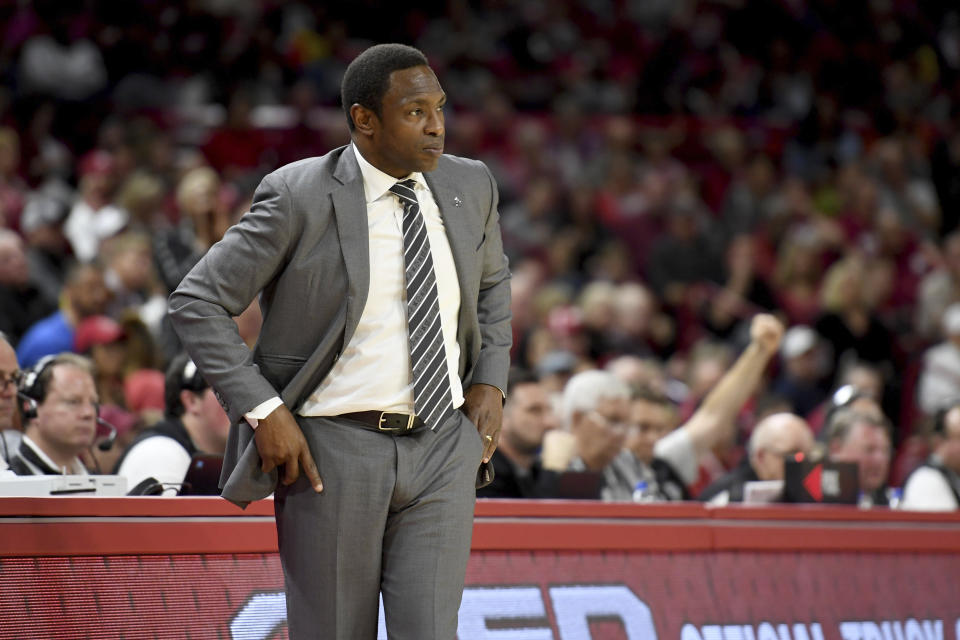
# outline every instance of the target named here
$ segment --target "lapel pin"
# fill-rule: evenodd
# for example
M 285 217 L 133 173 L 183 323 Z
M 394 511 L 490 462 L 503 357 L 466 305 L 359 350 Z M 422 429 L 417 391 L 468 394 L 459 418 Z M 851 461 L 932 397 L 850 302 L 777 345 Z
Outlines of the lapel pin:
M 462 201 L 460 197 L 456 196 L 453 200 L 454 204 L 455 207 L 459 207 L 462 205 Z

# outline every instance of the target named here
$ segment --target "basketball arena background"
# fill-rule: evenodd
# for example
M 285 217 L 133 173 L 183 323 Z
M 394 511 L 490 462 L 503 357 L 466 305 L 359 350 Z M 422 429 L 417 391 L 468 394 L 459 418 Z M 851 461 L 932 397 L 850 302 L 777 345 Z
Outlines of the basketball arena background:
M 566 284 L 639 270 L 655 231 L 638 222 L 657 207 L 652 197 L 695 176 L 705 218 L 716 220 L 735 208 L 747 228 L 767 205 L 800 217 L 815 205 L 824 218 L 844 219 L 840 201 L 850 162 L 878 170 L 867 181 L 913 225 L 893 230 L 900 247 L 853 215 L 842 241 L 871 255 L 872 274 L 890 274 L 877 314 L 897 330 L 885 407 L 898 426 L 895 480 L 923 458 L 915 397 L 923 350 L 933 339 L 911 324 L 920 278 L 940 266 L 927 249 L 960 222 L 957 107 L 960 90 L 960 17 L 956 3 L 931 0 L 503 1 L 395 3 L 357 2 L 11 0 L 0 2 L 0 125 L 18 137 L 22 164 L 0 182 L 0 203 L 6 227 L 18 228 L 25 194 L 51 178 L 75 184 L 82 154 L 99 147 L 160 179 L 164 214 L 171 213 L 173 177 L 201 156 L 225 179 L 222 197 L 235 214 L 260 177 L 279 163 L 325 152 L 347 138 L 336 92 L 345 62 L 372 41 L 409 41 L 427 50 L 451 98 L 449 150 L 485 158 L 496 174 L 504 201 L 506 247 L 517 264 L 549 263 L 558 280 L 529 286 L 559 297 L 558 312 L 516 329 L 519 337 L 538 332 L 567 347 L 582 337 L 573 300 L 562 296 Z M 480 502 L 460 621 L 459 640 L 960 640 L 960 520 L 956 515 L 911 514 L 824 507 L 708 509 L 699 505 L 626 505 Z M 282 582 L 270 503 L 259 503 L 242 512 L 217 499 L 0 499 L 0 639 L 286 638 Z M 596 225 L 585 230 L 572 206 L 554 226 L 519 207 L 531 184 L 550 191 L 554 202 L 578 203 L 581 183 L 598 165 L 623 170 L 623 159 L 650 181 L 621 189 L 622 172 L 595 186 Z M 672 309 L 677 338 L 669 345 L 650 340 L 652 349 L 687 349 L 700 337 L 696 308 Z M 757 207 L 741 207 L 747 170 L 773 169 L 777 183 Z M 810 233 L 774 235 L 758 259 L 772 273 L 781 249 L 810 240 Z M 84 74 L 41 54 L 55 41 L 78 45 L 64 57 L 85 64 Z M 252 106 L 237 133 L 228 117 Z M 894 183 L 906 166 L 911 182 L 900 192 Z M 665 283 L 649 280 L 658 299 Z M 804 310 L 788 308 L 793 323 Z

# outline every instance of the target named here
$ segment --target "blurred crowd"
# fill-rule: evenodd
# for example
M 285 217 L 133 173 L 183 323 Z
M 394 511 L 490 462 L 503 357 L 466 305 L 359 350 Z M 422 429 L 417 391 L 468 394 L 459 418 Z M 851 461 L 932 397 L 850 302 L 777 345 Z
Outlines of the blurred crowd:
M 180 348 L 165 319 L 166 295 L 245 209 L 260 178 L 281 164 L 325 152 L 350 140 L 337 97 L 345 64 L 372 41 L 406 41 L 424 50 L 448 94 L 446 150 L 486 161 L 499 182 L 502 231 L 513 274 L 514 365 L 542 386 L 561 433 L 584 407 L 566 404 L 564 384 L 580 372 L 605 371 L 624 382 L 628 404 L 651 402 L 667 411 L 670 428 L 693 421 L 695 438 L 663 445 L 671 473 L 649 478 L 692 498 L 729 471 L 747 468 L 758 450 L 799 450 L 785 429 L 755 430 L 766 416 L 794 416 L 831 451 L 831 431 L 861 431 L 829 423 L 854 398 L 873 402 L 864 413 L 880 426 L 881 487 L 898 486 L 954 433 L 937 420 L 960 399 L 960 12 L 952 3 L 849 0 L 427 2 L 414 9 L 364 1 L 319 5 L 271 0 L 108 3 L 96 0 L 45 0 L 0 6 L 0 325 L 25 371 L 45 355 L 71 351 L 91 356 L 100 404 L 112 408 L 121 446 L 164 416 L 163 377 Z M 764 367 L 746 397 L 727 398 L 705 428 L 700 411 L 757 340 L 752 322 L 768 315 L 779 328 L 764 346 Z M 553 438 L 559 468 L 583 463 L 570 439 Z M 256 304 L 236 320 L 252 347 L 259 327 Z

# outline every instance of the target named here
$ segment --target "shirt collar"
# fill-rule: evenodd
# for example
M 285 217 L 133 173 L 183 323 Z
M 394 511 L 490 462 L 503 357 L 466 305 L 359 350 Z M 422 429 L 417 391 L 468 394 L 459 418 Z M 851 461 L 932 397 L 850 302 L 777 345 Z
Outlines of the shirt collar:
M 25 435 L 22 438 L 22 443 L 28 446 L 37 456 L 40 460 L 52 470 L 56 470 L 63 473 L 65 469 L 57 465 L 34 441 Z M 75 457 L 71 464 L 71 468 L 66 468 L 66 473 L 73 474 L 86 474 L 86 471 L 78 459 Z
M 422 173 L 414 172 L 403 178 L 399 179 L 389 175 L 369 163 L 362 155 L 354 144 L 354 152 L 363 178 L 365 198 L 368 205 L 384 196 L 394 184 L 403 179 L 413 179 L 420 186 L 426 188 L 425 180 Z

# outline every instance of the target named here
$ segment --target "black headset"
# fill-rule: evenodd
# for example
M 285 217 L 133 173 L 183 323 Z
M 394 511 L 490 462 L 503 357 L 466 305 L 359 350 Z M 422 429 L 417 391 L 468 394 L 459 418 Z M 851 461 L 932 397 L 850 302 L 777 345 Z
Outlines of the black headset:
M 29 420 L 37 417 L 38 404 L 43 400 L 44 391 L 41 387 L 40 380 L 41 376 L 57 357 L 56 355 L 45 355 L 31 367 L 24 372 L 19 382 L 17 390 L 18 401 L 17 405 L 20 412 L 23 427 L 25 428 Z
M 185 352 L 181 352 L 170 361 L 165 374 L 165 410 L 168 415 L 178 417 L 182 414 L 184 409 L 180 400 L 180 391 L 187 390 L 199 395 L 210 386 L 200 373 L 196 365 Z

